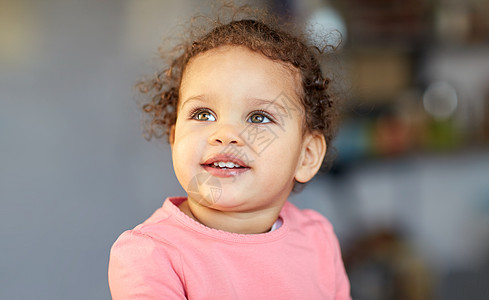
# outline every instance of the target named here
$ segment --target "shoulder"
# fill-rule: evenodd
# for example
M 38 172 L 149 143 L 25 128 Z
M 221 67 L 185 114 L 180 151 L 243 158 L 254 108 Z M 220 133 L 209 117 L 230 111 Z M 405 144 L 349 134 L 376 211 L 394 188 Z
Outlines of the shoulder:
M 183 226 L 174 218 L 175 210 L 179 210 L 173 203 L 180 201 L 180 198 L 167 198 L 164 202 L 162 207 L 158 208 L 150 217 L 133 229 L 123 232 L 117 239 L 111 247 L 109 265 L 114 269 L 141 269 L 145 266 L 152 266 L 149 268 L 155 268 L 161 264 L 166 264 L 180 260 L 178 249 L 172 242 L 172 235 L 177 234 L 175 229 Z M 152 271 L 148 269 L 143 271 Z
M 161 263 L 166 263 L 180 258 L 176 247 L 164 240 L 154 238 L 153 236 L 146 234 L 136 229 L 126 231 L 120 235 L 111 248 L 110 255 L 110 264 L 124 264 L 128 265 L 141 266 L 143 262 L 150 262 L 154 267 Z
M 337 252 L 338 244 L 338 239 L 334 231 L 333 226 L 328 219 L 319 213 L 311 209 L 300 209 L 288 202 L 284 213 L 284 223 L 288 223 L 291 232 L 295 238 L 307 240 L 307 242 L 315 245 L 314 247 L 322 249 L 335 249 L 334 252 Z
M 329 232 L 333 232 L 333 227 L 329 220 L 319 213 L 311 209 L 300 209 L 288 201 L 284 207 L 284 216 L 292 225 L 304 228 L 321 228 L 321 229 Z
M 183 299 L 184 292 L 182 275 L 182 260 L 178 251 L 174 246 L 144 233 L 137 229 L 133 229 L 122 233 L 111 248 L 108 269 L 108 279 L 110 289 L 113 299 L 157 299 L 162 295 L 168 295 L 168 299 Z
M 290 231 L 294 234 L 293 238 L 302 241 L 302 246 L 308 243 L 311 247 L 310 255 L 317 254 L 319 260 L 329 267 L 323 270 L 330 270 L 325 272 L 329 275 L 333 275 L 335 281 L 336 299 L 351 299 L 349 295 L 350 288 L 348 278 L 345 271 L 342 259 L 340 245 L 332 225 L 329 220 L 319 213 L 310 209 L 301 210 L 288 202 L 284 209 L 284 214 L 287 219 L 283 222 L 288 222 L 292 227 Z
M 132 257 L 135 260 L 146 259 L 148 260 L 154 257 L 163 257 L 177 253 L 176 248 L 171 241 L 171 235 L 175 233 L 175 229 L 179 227 L 179 222 L 173 220 L 173 212 L 169 207 L 171 203 L 169 198 L 164 202 L 163 206 L 159 208 L 146 220 L 132 229 L 124 232 L 117 238 L 112 247 L 110 257 L 115 259 L 117 257 L 122 258 L 126 261 L 131 261 Z M 163 252 L 167 253 L 165 256 Z
M 143 222 L 132 229 L 127 231 L 120 235 L 120 236 L 114 245 L 135 240 L 144 240 L 148 243 L 159 244 L 163 243 L 169 246 L 171 245 L 172 235 L 178 235 L 180 230 L 185 230 L 184 222 L 180 221 L 181 217 L 178 214 L 178 207 L 173 203 L 183 200 L 176 197 L 171 198 L 167 198 L 163 204 L 163 206 L 155 210 L 151 216 Z

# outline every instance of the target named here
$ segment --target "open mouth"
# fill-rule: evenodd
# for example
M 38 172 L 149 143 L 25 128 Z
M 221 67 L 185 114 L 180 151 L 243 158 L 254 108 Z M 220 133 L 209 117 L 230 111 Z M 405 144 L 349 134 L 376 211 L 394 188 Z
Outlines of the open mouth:
M 220 162 L 215 162 L 208 164 L 205 165 L 212 168 L 221 169 L 243 169 L 247 167 L 245 167 L 233 162 L 228 162 L 218 161 Z
M 224 154 L 219 154 L 203 162 L 201 165 L 207 172 L 214 176 L 221 177 L 232 177 L 237 176 L 246 172 L 251 169 L 245 162 L 236 157 Z

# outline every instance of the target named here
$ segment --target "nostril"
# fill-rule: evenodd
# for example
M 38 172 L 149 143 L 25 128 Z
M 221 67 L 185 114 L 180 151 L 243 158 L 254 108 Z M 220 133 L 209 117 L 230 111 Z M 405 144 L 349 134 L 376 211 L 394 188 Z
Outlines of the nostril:
M 223 145 L 232 144 L 236 145 L 240 143 L 239 139 L 238 139 L 235 137 L 224 137 L 220 136 L 222 137 L 210 137 L 209 142 L 212 144 L 216 144 Z

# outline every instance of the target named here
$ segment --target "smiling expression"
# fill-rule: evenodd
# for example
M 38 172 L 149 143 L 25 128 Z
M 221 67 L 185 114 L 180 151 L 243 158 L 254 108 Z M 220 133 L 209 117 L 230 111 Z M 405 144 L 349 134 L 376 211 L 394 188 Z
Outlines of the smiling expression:
M 301 159 L 304 155 L 304 136 L 302 107 L 299 100 L 300 86 L 300 77 L 298 72 L 282 63 L 273 61 L 244 47 L 232 46 L 222 46 L 197 55 L 189 61 L 183 74 L 180 92 L 177 120 L 172 132 L 171 140 L 174 169 L 179 182 L 187 192 L 189 202 L 221 211 L 254 211 L 283 205 L 292 190 Z M 202 174 L 219 179 L 219 197 L 210 199 L 212 186 L 201 185 L 197 196 L 187 190 L 191 181 Z

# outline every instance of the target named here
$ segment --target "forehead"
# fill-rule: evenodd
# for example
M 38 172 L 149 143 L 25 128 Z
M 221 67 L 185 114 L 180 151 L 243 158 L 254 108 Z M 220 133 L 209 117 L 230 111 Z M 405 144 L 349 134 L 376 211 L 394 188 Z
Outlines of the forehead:
M 282 94 L 287 94 L 290 98 L 295 98 L 299 101 L 302 89 L 300 72 L 296 68 L 289 64 L 279 61 L 275 61 L 261 54 L 242 46 L 222 46 L 199 54 L 191 59 L 188 63 L 183 74 L 180 89 L 180 100 L 190 96 L 189 94 L 200 91 L 208 93 L 231 93 L 234 95 L 245 94 L 249 97 L 261 97 L 272 98 Z

